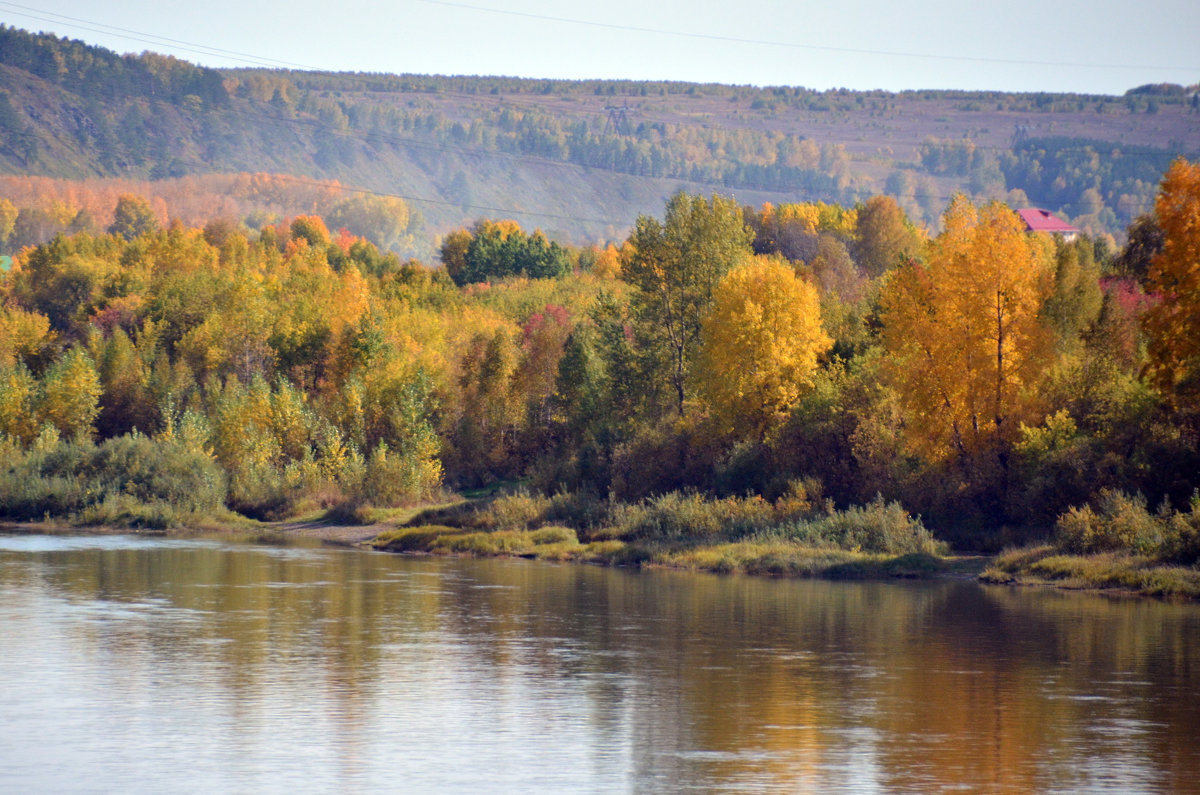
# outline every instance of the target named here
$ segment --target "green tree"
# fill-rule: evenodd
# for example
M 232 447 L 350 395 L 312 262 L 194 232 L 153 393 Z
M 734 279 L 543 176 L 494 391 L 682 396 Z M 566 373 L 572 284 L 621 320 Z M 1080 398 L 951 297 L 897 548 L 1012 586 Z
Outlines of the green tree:
M 448 271 L 457 284 L 461 285 L 517 276 L 533 278 L 556 278 L 565 275 L 570 270 L 566 251 L 556 243 L 549 241 L 539 229 L 527 236 L 512 222 L 491 223 L 486 222 L 477 226 L 464 254 L 462 270 L 457 270 L 456 265 L 447 261 Z M 443 246 L 443 256 L 454 255 Z
M 306 240 L 309 246 L 324 249 L 330 242 L 329 232 L 323 220 L 317 216 L 308 216 L 302 215 L 295 218 L 290 225 L 290 232 L 293 239 L 301 239 Z
M 522 419 L 523 409 L 513 388 L 513 379 L 519 362 L 520 352 L 508 329 L 502 326 L 492 334 L 480 333 L 472 341 L 462 361 L 460 383 L 462 390 L 461 414 L 454 432 L 454 451 L 458 460 L 454 469 L 456 474 L 479 480 L 489 473 L 518 474 L 511 470 L 510 454 L 516 431 Z
M 871 198 L 858 210 L 855 240 L 852 252 L 860 267 L 871 277 L 876 277 L 918 251 L 922 242 L 919 234 L 895 200 L 889 196 L 878 195 Z
M 44 315 L 49 321 L 51 328 L 58 332 L 82 336 L 86 321 L 98 296 L 103 265 L 97 257 L 75 245 L 75 241 L 58 237 L 29 253 L 14 285 L 14 289 L 26 306 Z
M 1099 271 L 1094 258 L 1094 247 L 1090 239 L 1083 237 L 1069 243 L 1063 242 L 1058 244 L 1055 256 L 1055 281 L 1053 294 L 1047 299 L 1043 309 L 1043 316 L 1057 333 L 1060 349 L 1065 353 L 1076 352 L 1081 342 L 1081 336 L 1095 324 L 1099 317 L 1103 301 L 1103 295 L 1099 282 Z
M 158 221 L 148 202 L 142 197 L 131 194 L 124 194 L 119 196 L 114 212 L 114 222 L 108 229 L 108 233 L 119 235 L 129 240 L 141 235 L 155 231 L 159 228 Z
M 149 372 L 134 345 L 122 328 L 117 328 L 104 344 L 97 358 L 103 392 L 100 399 L 100 410 L 97 422 L 97 430 L 103 439 L 127 433 L 135 429 L 144 432 L 155 431 L 159 418 L 158 406 L 149 390 Z
M 1127 243 L 1112 263 L 1113 270 L 1118 274 L 1136 279 L 1144 284 L 1148 278 L 1153 260 L 1162 250 L 1165 242 L 1164 233 L 1153 214 L 1145 214 L 1137 218 L 1127 229 Z
M 472 240 L 472 236 L 470 232 L 464 229 L 458 229 L 447 234 L 443 240 L 440 250 L 440 255 L 444 268 L 453 281 L 457 284 L 462 284 L 462 275 L 466 267 L 466 255 Z
M 406 202 L 400 198 L 362 194 L 340 202 L 334 206 L 326 218 L 334 229 L 344 228 L 352 234 L 366 238 L 385 250 L 403 251 L 411 246 L 417 218 L 410 210 Z
M 711 304 L 714 288 L 728 271 L 751 254 L 751 234 L 744 224 L 742 212 L 734 200 L 714 195 L 711 199 L 679 192 L 668 201 L 664 221 L 640 215 L 630 238 L 631 252 L 622 269 L 621 278 L 635 288 L 631 300 L 636 333 L 658 376 L 668 381 L 675 394 L 677 412 L 683 416 L 692 359 L 699 342 L 702 318 Z

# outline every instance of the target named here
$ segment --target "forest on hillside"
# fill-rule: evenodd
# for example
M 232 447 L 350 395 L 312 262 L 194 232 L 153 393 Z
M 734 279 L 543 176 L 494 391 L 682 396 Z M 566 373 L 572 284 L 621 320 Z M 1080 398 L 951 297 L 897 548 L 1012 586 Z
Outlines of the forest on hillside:
M 318 215 L 327 220 L 332 228 L 366 238 L 381 249 L 407 255 L 429 249 L 417 241 L 423 227 L 423 216 L 402 199 L 349 188 L 331 180 L 321 181 L 276 174 L 238 174 L 183 177 L 153 181 L 117 179 L 64 180 L 45 177 L 0 177 L 0 255 L 49 241 L 59 234 L 102 233 L 114 224 L 121 196 L 136 196 L 146 204 L 157 225 L 168 226 L 172 223 L 201 227 L 216 219 L 255 230 L 302 215 Z
M 443 490 L 512 483 L 559 500 L 560 519 L 583 527 L 639 505 L 668 505 L 734 539 L 763 533 L 810 510 L 836 518 L 875 504 L 874 521 L 907 527 L 912 513 L 962 549 L 990 549 L 1055 528 L 1080 549 L 1135 548 L 1171 561 L 1194 562 L 1200 550 L 1194 499 L 1200 460 L 1200 328 L 1194 265 L 1200 255 L 1200 166 L 1180 159 L 1164 176 L 1155 206 L 1116 251 L 1101 236 L 1065 240 L 1027 233 L 1009 207 L 957 197 L 934 235 L 911 221 L 893 197 L 877 196 L 855 206 L 816 202 L 748 207 L 717 195 L 675 194 L 659 214 L 640 216 L 626 240 L 603 247 L 566 247 L 510 221 L 481 221 L 445 235 L 438 268 L 401 258 L 312 214 L 252 229 L 227 218 L 164 227 L 145 199 L 123 194 L 105 231 L 81 231 L 20 252 L 0 286 L 0 514 L 14 520 L 58 516 L 122 523 L 171 524 L 228 510 L 263 519 L 321 510 L 342 516 L 430 499 Z M 637 533 L 669 535 L 677 525 L 660 517 Z
M 1174 157 L 1200 154 L 1195 86 L 1142 86 L 1119 97 L 985 92 L 862 92 L 650 82 L 560 81 L 397 75 L 333 74 L 257 69 L 211 70 L 152 53 L 128 57 L 75 41 L 0 25 L 0 173 L 73 179 L 160 180 L 215 173 L 274 173 L 361 188 L 407 200 L 429 222 L 411 251 L 428 258 L 441 234 L 483 216 L 511 216 L 548 229 L 561 243 L 617 240 L 640 213 L 652 212 L 674 191 L 736 193 L 744 203 L 816 201 L 853 205 L 875 194 L 890 194 L 913 220 L 935 229 L 951 197 L 962 191 L 978 202 L 999 198 L 1016 207 L 1035 205 L 1055 211 L 1088 232 L 1122 240 L 1125 227 L 1150 209 L 1159 177 Z M 293 205 L 272 221 L 314 210 Z M 401 243 L 382 243 L 404 254 Z

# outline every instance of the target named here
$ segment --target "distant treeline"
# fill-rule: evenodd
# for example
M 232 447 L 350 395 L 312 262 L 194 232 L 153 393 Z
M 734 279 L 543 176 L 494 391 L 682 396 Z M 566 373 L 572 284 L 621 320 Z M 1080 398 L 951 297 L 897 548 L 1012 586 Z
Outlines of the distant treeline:
M 89 100 L 109 102 L 132 97 L 145 97 L 179 104 L 190 95 L 208 106 L 223 106 L 229 101 L 222 74 L 216 70 L 197 66 L 173 57 L 147 52 L 137 55 L 119 55 L 103 48 L 88 45 L 80 41 L 43 34 L 34 34 L 6 25 L 0 25 L 0 63 L 17 67 Z
M 1124 144 L 1087 138 L 1057 136 L 1053 137 L 1019 137 L 1010 150 L 997 151 L 977 145 L 969 139 L 926 139 L 920 148 L 919 159 L 922 169 L 931 174 L 965 177 L 972 191 L 1000 193 L 1012 189 L 1020 190 L 1028 202 L 1037 206 L 1057 208 L 1079 227 L 1098 232 L 1123 229 L 1151 208 L 1162 171 L 1179 152 L 1168 148 Z
M 237 227 L 244 225 L 257 229 L 302 215 L 315 214 L 328 219 L 335 232 L 344 227 L 349 234 L 365 238 L 380 248 L 407 256 L 420 250 L 416 239 L 424 222 L 420 213 L 398 198 L 345 188 L 336 181 L 321 181 L 274 174 L 196 175 L 155 181 L 110 179 L 62 180 L 40 177 L 0 177 L 0 253 L 16 253 L 25 247 L 45 243 L 60 234 L 100 233 L 112 227 L 121 197 L 135 195 L 145 202 L 158 225 L 173 223 L 200 226 L 217 219 Z
M 479 204 L 481 161 L 510 174 L 562 163 L 610 174 L 654 181 L 655 198 L 669 191 L 660 182 L 691 183 L 691 189 L 753 191 L 850 205 L 884 189 L 932 225 L 955 190 L 962 188 L 978 199 L 999 197 L 1058 210 L 1090 232 L 1117 235 L 1150 206 L 1157 177 L 1172 155 L 1190 155 L 1183 143 L 1166 149 L 1079 139 L 1015 137 L 1008 148 L 978 146 L 970 137 L 926 140 L 914 162 L 881 146 L 866 166 L 841 143 L 815 141 L 794 130 L 795 116 L 858 118 L 865 133 L 875 119 L 923 102 L 940 103 L 940 111 L 1155 114 L 1168 107 L 1197 104 L 1194 87 L 1143 85 L 1120 97 L 1046 93 L 812 90 L 801 87 L 758 87 L 652 81 L 542 80 L 495 77 L 340 74 L 271 69 L 208 70 L 175 58 L 149 53 L 124 56 L 76 41 L 0 25 L 0 66 L 30 78 L 0 87 L 0 172 L 76 177 L 112 176 L 160 180 L 202 173 L 259 170 L 324 177 L 382 189 L 382 184 L 420 184 L 432 211 L 459 218 L 444 207 Z M 530 205 L 514 186 L 510 201 L 515 206 Z M 884 186 L 877 170 L 880 165 L 893 169 Z M 606 182 L 606 192 L 631 191 Z M 639 114 L 639 104 L 660 110 Z

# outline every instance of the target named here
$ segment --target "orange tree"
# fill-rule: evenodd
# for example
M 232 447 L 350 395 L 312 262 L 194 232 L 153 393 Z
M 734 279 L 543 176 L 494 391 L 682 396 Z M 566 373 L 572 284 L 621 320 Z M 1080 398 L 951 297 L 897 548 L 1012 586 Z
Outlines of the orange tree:
M 1017 215 L 999 202 L 978 208 L 959 195 L 944 214 L 944 232 L 929 244 L 925 262 L 911 262 L 891 274 L 882 297 L 885 348 L 891 358 L 891 379 L 903 407 L 907 437 L 913 447 L 934 461 L 977 453 L 995 439 L 1014 439 L 1022 421 L 1036 422 L 1037 389 L 1053 357 L 1052 333 L 1038 317 L 1053 286 L 1048 252 L 1037 240 L 1023 232 Z
M 1152 260 L 1148 283 L 1149 292 L 1158 296 L 1158 302 L 1144 316 L 1144 327 L 1149 338 L 1148 373 L 1153 383 L 1170 398 L 1180 404 L 1195 404 L 1200 391 L 1200 164 L 1179 159 L 1174 162 L 1165 175 L 1156 203 L 1155 213 L 1164 237 L 1163 249 Z

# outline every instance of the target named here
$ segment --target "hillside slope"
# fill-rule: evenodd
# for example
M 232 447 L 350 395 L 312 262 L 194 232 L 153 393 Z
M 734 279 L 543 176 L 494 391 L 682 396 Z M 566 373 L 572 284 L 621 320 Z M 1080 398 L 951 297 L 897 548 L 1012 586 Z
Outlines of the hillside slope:
M 251 69 L 216 71 L 158 55 L 122 56 L 89 45 L 0 26 L 0 174 L 151 179 L 208 173 L 263 172 L 326 180 L 405 198 L 423 215 L 428 238 L 480 217 L 509 217 L 574 242 L 618 237 L 640 212 L 659 213 L 665 197 L 678 190 L 731 193 L 744 203 L 820 200 L 853 203 L 877 192 L 895 195 L 913 216 L 934 223 L 953 192 L 1047 206 L 1092 231 L 1118 234 L 1148 206 L 1160 176 L 1174 155 L 1200 153 L 1200 126 L 1194 94 L 1178 86 L 1144 87 L 1122 97 L 946 92 L 859 92 L 685 84 L 309 73 Z

